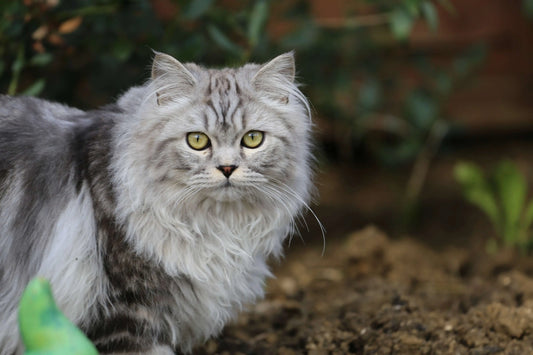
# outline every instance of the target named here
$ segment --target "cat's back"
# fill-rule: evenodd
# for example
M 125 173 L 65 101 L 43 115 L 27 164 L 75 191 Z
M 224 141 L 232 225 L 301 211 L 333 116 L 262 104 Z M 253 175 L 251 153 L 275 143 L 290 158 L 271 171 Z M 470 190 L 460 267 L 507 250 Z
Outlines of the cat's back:
M 60 104 L 46 101 L 41 99 L 30 97 L 15 97 L 0 95 L 0 162 L 4 163 L 0 166 L 0 170 L 5 170 L 15 163 L 21 164 L 30 160 L 48 159 L 61 156 L 65 152 L 65 148 L 70 142 L 77 126 L 84 121 L 83 111 Z
M 14 127 L 17 123 L 21 127 L 24 125 L 29 125 L 28 128 L 35 127 L 43 127 L 47 125 L 68 125 L 76 122 L 78 118 L 84 111 L 58 103 L 34 97 L 22 96 L 9 96 L 0 94 L 0 128 Z
M 67 202 L 76 196 L 76 185 L 80 177 L 77 166 L 76 141 L 79 129 L 85 119 L 83 111 L 40 99 L 28 97 L 13 97 L 0 95 L 0 252 L 0 288 L 5 278 L 2 274 L 3 269 L 14 265 L 14 260 L 22 260 L 29 257 L 37 240 L 45 240 L 45 234 L 52 234 L 53 225 Z

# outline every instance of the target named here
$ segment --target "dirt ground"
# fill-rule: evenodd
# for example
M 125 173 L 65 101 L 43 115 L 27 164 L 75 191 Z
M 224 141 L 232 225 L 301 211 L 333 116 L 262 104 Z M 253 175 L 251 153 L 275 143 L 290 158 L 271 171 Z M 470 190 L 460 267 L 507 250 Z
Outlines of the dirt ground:
M 392 240 L 375 227 L 370 226 L 328 245 L 324 256 L 320 247 L 306 247 L 292 253 L 283 261 L 275 272 L 277 277 L 269 281 L 266 299 L 253 306 L 233 324 L 229 325 L 218 339 L 211 340 L 203 347 L 196 349 L 195 354 L 440 354 L 533 354 L 533 262 L 510 252 L 501 252 L 495 255 L 450 246 L 437 251 L 414 239 Z

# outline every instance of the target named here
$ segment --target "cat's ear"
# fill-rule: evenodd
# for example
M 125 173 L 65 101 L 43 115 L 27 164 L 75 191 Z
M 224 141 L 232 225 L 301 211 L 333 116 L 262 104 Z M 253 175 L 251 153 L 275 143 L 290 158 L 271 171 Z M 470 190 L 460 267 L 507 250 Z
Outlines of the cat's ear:
M 152 66 L 151 78 L 158 88 L 156 93 L 157 97 L 157 103 L 160 105 L 171 100 L 172 95 L 183 93 L 190 93 L 193 88 L 196 84 L 196 79 L 192 73 L 180 62 L 171 56 L 163 53 L 154 51 L 155 55 Z
M 295 65 L 294 54 L 292 51 L 280 55 L 265 64 L 263 64 L 253 78 L 252 82 L 256 90 L 267 93 L 270 96 L 284 103 L 288 103 L 288 97 L 293 85 L 295 78 Z

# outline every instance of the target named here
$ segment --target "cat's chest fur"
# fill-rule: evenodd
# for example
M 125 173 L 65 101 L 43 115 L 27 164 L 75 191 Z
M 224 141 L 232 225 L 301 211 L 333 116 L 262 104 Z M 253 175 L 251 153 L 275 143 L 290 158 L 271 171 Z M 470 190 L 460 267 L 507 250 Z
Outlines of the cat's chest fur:
M 109 282 L 109 297 L 111 305 L 107 310 L 111 315 L 102 318 L 102 324 L 93 324 L 97 329 L 103 325 L 107 338 L 114 323 L 117 332 L 133 328 L 139 333 L 138 341 L 155 338 L 161 343 L 185 350 L 219 332 L 227 321 L 234 317 L 238 310 L 263 295 L 263 281 L 269 274 L 263 257 L 251 258 L 245 261 L 234 258 L 223 259 L 215 257 L 195 261 L 205 266 L 206 273 L 202 275 L 179 273 L 169 274 L 159 262 L 138 254 L 125 242 L 117 240 L 107 244 L 108 253 L 104 258 L 103 263 Z M 149 348 L 150 344 L 137 343 L 135 349 Z M 89 333 L 98 346 L 98 334 Z M 176 259 L 190 257 L 183 253 L 175 256 Z
M 103 266 L 109 282 L 109 291 L 110 307 L 106 310 L 111 315 L 102 318 L 102 324 L 109 331 L 110 324 L 116 324 L 118 331 L 135 326 L 136 330 L 149 333 L 137 339 L 155 337 L 161 342 L 178 346 L 182 349 L 189 349 L 192 345 L 203 341 L 220 331 L 225 323 L 234 316 L 238 310 L 262 296 L 265 277 L 270 276 L 263 252 L 252 256 L 253 250 L 247 252 L 244 248 L 239 251 L 224 250 L 216 241 L 221 236 L 212 234 L 194 235 L 199 241 L 190 245 L 183 241 L 184 235 L 176 231 L 167 231 L 167 237 L 176 239 L 168 242 L 164 248 L 164 255 L 143 253 L 139 248 L 120 238 L 121 233 L 114 233 L 106 243 L 106 253 L 103 259 Z M 146 238 L 154 239 L 155 233 L 162 233 L 154 223 L 145 229 L 150 235 L 143 236 L 141 231 L 135 236 L 139 239 Z M 136 348 L 142 348 L 150 344 L 137 344 Z M 99 337 L 91 335 L 97 344 Z M 173 265 L 174 269 L 169 269 L 169 265 Z M 245 238 L 239 234 L 238 238 Z M 212 249 L 205 245 L 212 245 Z

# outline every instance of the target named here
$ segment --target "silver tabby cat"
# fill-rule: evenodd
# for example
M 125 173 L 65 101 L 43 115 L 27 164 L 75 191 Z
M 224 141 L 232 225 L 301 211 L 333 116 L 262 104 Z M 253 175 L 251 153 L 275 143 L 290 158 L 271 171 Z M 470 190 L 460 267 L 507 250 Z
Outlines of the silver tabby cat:
M 182 64 L 167 54 L 155 53 L 151 78 L 144 86 L 131 88 L 115 104 L 87 112 L 34 98 L 0 96 L 0 355 L 22 352 L 17 330 L 16 309 L 22 290 L 32 277 L 40 275 L 50 280 L 59 307 L 89 336 L 101 353 L 172 354 L 176 352 L 190 352 L 195 345 L 220 332 L 225 323 L 246 305 L 263 296 L 264 279 L 270 275 L 267 258 L 281 256 L 283 240 L 292 232 L 294 220 L 306 206 L 310 193 L 310 116 L 307 101 L 294 83 L 295 67 L 292 53 L 283 54 L 263 65 L 250 64 L 234 69 L 209 70 L 193 64 Z

